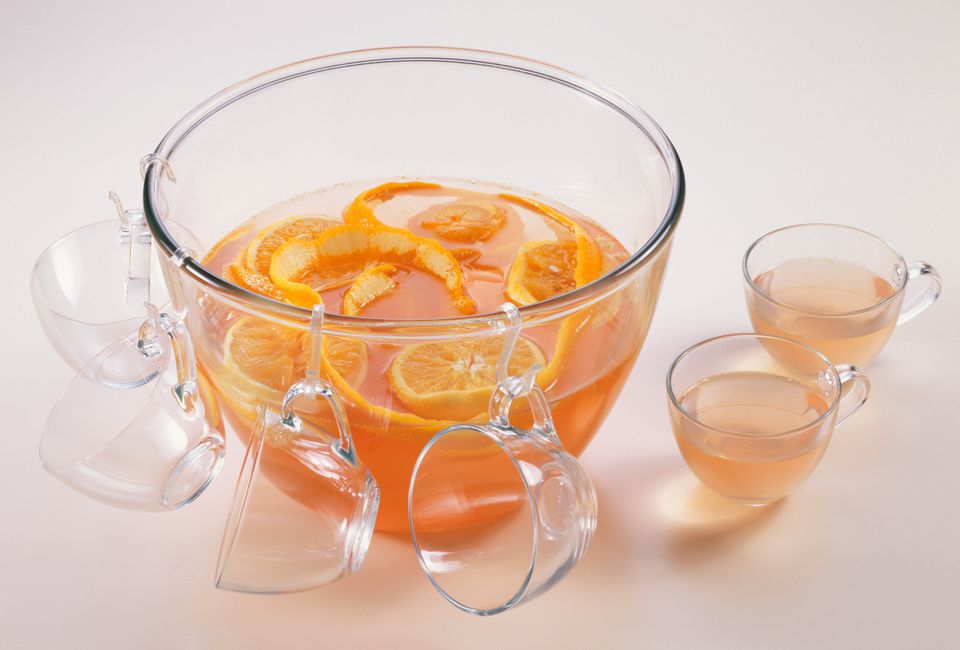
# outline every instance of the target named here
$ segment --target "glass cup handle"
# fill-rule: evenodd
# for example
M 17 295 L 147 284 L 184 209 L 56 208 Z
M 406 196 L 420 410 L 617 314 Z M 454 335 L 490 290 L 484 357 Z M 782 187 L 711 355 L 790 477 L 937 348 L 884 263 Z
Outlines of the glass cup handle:
M 563 447 L 557 435 L 548 402 L 543 391 L 536 382 L 537 376 L 541 369 L 540 364 L 535 364 L 520 375 L 509 375 L 508 366 L 522 329 L 522 319 L 516 306 L 508 302 L 500 306 L 506 315 L 506 326 L 497 320 L 496 326 L 506 332 L 506 339 L 498 361 L 497 370 L 497 386 L 490 398 L 489 411 L 491 423 L 503 430 L 517 431 L 510 423 L 509 414 L 513 401 L 519 398 L 527 397 L 533 420 L 532 432 L 561 448 Z
M 157 307 L 150 303 L 145 303 L 148 317 L 141 326 L 138 333 L 137 346 L 146 358 L 162 353 L 160 338 L 163 334 L 168 337 L 176 366 L 177 381 L 172 390 L 174 396 L 180 406 L 186 413 L 203 415 L 202 402 L 199 398 L 197 378 L 197 364 L 191 337 L 182 319 L 174 314 L 161 313 Z
M 532 430 L 559 446 L 560 441 L 557 435 L 548 402 L 542 389 L 538 385 L 534 384 L 528 396 L 528 402 L 530 406 L 533 417 L 533 425 Z
M 527 397 L 533 420 L 532 431 L 560 447 L 560 442 L 556 432 L 548 402 L 542 389 L 535 382 L 536 376 L 540 369 L 539 365 L 530 368 L 523 376 L 513 376 L 500 383 L 491 397 L 490 408 L 491 422 L 502 429 L 512 429 L 509 418 L 510 409 L 514 400 L 523 397 Z
M 922 261 L 909 263 L 907 276 L 908 282 L 921 277 L 926 278 L 926 286 L 920 291 L 906 300 L 902 307 L 900 316 L 897 321 L 898 326 L 912 319 L 925 310 L 937 300 L 942 290 L 942 281 L 939 273 L 934 266 Z
M 853 366 L 848 364 L 835 366 L 841 383 L 841 395 L 836 423 L 840 424 L 864 405 L 868 398 L 871 390 L 871 384 L 869 378 Z
M 298 432 L 302 429 L 302 419 L 295 413 L 294 404 L 299 398 L 304 397 L 312 398 L 319 397 L 323 398 L 331 408 L 338 431 L 339 442 L 336 449 L 338 453 L 354 466 L 358 466 L 358 461 L 356 456 L 349 424 L 342 402 L 338 394 L 331 385 L 318 378 L 309 377 L 291 385 L 284 397 L 281 409 L 282 424 L 291 429 Z

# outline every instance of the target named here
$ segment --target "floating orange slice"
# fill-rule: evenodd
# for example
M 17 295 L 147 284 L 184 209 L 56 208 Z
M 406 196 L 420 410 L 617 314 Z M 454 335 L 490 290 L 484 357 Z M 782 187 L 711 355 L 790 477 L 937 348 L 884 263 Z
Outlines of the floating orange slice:
M 426 189 L 438 189 L 442 186 L 437 184 L 417 181 L 408 181 L 404 182 L 387 182 L 366 191 L 357 196 L 344 212 L 344 222 L 348 224 L 377 224 L 381 223 L 374 213 L 374 208 L 397 195 L 407 191 Z
M 476 339 L 417 344 L 407 348 L 395 357 L 388 370 L 388 380 L 394 392 L 411 411 L 424 417 L 464 421 L 486 413 L 491 395 L 497 384 L 496 370 L 503 343 L 499 338 L 484 337 Z M 524 337 L 519 337 L 508 366 L 509 373 L 519 375 L 534 365 L 545 365 L 544 356 L 536 344 Z
M 506 293 L 511 300 L 521 305 L 531 304 L 571 290 L 577 286 L 574 275 L 577 261 L 577 245 L 571 241 L 530 241 L 521 246 L 507 276 Z
M 509 298 L 520 305 L 532 304 L 584 285 L 599 277 L 602 272 L 602 252 L 592 237 L 581 225 L 548 205 L 535 200 L 508 194 L 500 194 L 503 198 L 534 210 L 568 230 L 573 236 L 573 241 L 533 241 L 522 246 L 508 273 L 506 293 Z M 570 355 L 572 347 L 578 334 L 590 317 L 590 311 L 582 310 L 562 320 L 553 356 L 546 367 L 538 374 L 537 381 L 542 386 L 547 386 L 555 381 Z
M 602 267 L 602 254 L 595 241 L 581 225 L 548 205 L 532 199 L 509 194 L 500 194 L 501 198 L 514 202 L 534 210 L 551 220 L 563 226 L 572 233 L 576 247 L 576 261 L 573 271 L 573 278 L 575 287 L 580 287 L 594 280 L 601 275 Z
M 456 242 L 473 243 L 487 240 L 503 227 L 506 221 L 506 215 L 502 208 L 491 203 L 485 203 L 468 200 L 460 200 L 436 206 L 428 210 L 420 222 L 422 226 L 434 232 L 443 239 Z
M 341 309 L 341 313 L 352 316 L 357 314 L 368 305 L 379 298 L 393 291 L 398 286 L 396 281 L 390 276 L 397 270 L 393 264 L 379 264 L 370 267 L 363 271 L 353 282 L 344 295 Z
M 426 271 L 443 281 L 457 309 L 463 313 L 470 314 L 475 312 L 476 304 L 466 292 L 462 270 L 459 263 L 453 255 L 436 241 L 417 236 L 406 230 L 382 225 L 341 225 L 324 231 L 319 237 L 311 240 L 296 239 L 288 240 L 274 253 L 270 268 L 270 277 L 290 302 L 308 308 L 321 302 L 320 294 L 303 280 L 318 269 L 370 262 L 399 263 Z
M 316 216 L 294 216 L 272 224 L 264 229 L 253 239 L 244 252 L 243 261 L 247 268 L 266 276 L 269 272 L 271 257 L 278 248 L 288 240 L 297 237 L 307 237 L 312 238 L 318 236 L 324 231 L 341 223 L 327 218 Z
M 307 334 L 303 332 L 251 316 L 245 316 L 233 324 L 228 331 L 223 344 L 223 365 L 227 376 L 231 378 L 228 389 L 220 392 L 237 413 L 250 419 L 254 418 L 257 405 L 262 403 L 277 404 L 288 387 L 305 375 Z M 340 381 L 356 384 L 362 381 L 367 371 L 367 348 L 360 340 L 326 336 L 324 340 L 325 372 L 335 372 Z
M 226 272 L 227 279 L 249 290 L 279 301 L 287 300 L 282 291 L 273 283 L 269 277 L 256 271 L 252 271 L 245 267 L 234 264 L 227 267 Z M 356 281 L 364 269 L 364 264 L 353 264 L 334 267 L 325 267 L 311 274 L 310 281 L 320 291 L 332 290 Z
M 236 414 L 252 423 L 256 416 L 257 405 L 265 404 L 278 405 L 290 384 L 305 375 L 307 333 L 249 316 L 236 321 L 228 330 L 223 346 L 223 373 L 218 374 L 218 393 Z M 365 343 L 356 339 L 326 335 L 324 339 L 323 374 L 332 382 L 343 399 L 354 407 L 351 417 L 357 425 L 390 430 L 391 436 L 419 440 L 454 422 L 423 418 L 411 413 L 399 413 L 369 401 L 357 391 L 368 371 L 367 347 Z

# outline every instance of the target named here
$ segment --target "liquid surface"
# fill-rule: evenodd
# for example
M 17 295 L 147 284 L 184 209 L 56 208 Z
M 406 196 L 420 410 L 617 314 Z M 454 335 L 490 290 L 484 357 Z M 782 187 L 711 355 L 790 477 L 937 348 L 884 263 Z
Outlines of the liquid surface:
M 802 340 L 824 354 L 833 364 L 849 364 L 863 368 L 874 359 L 889 338 L 896 324 L 902 296 L 896 296 L 896 289 L 891 283 L 864 267 L 848 262 L 823 258 L 805 258 L 785 262 L 755 277 L 754 282 L 763 295 L 748 291 L 748 307 L 755 330 L 760 333 Z M 803 366 L 802 360 L 798 357 L 779 359 L 792 367 Z
M 405 229 L 418 236 L 436 241 L 449 251 L 472 249 L 477 255 L 462 264 L 467 290 L 477 304 L 476 313 L 495 313 L 508 297 L 505 292 L 507 275 L 523 244 L 533 241 L 573 242 L 574 237 L 570 232 L 527 206 L 502 198 L 502 194 L 516 191 L 502 186 L 444 180 L 438 189 L 415 189 L 402 192 L 374 207 L 375 216 L 386 225 Z M 204 260 L 204 265 L 215 273 L 228 276 L 227 267 L 238 261 L 246 246 L 267 226 L 296 215 L 316 217 L 339 221 L 352 200 L 374 184 L 367 181 L 339 185 L 304 194 L 272 206 L 241 224 L 212 247 Z M 421 269 L 398 263 L 397 289 L 367 305 L 360 315 L 371 318 L 404 319 L 436 318 L 461 316 L 446 293 L 442 281 Z M 492 235 L 482 240 L 445 238 L 429 225 L 443 207 L 459 204 L 494 205 L 505 216 L 504 222 Z M 629 255 L 626 249 L 612 236 L 595 223 L 563 205 L 562 212 L 588 232 L 601 252 L 601 275 L 622 263 Z M 322 277 L 308 275 L 301 280 L 318 290 L 329 313 L 342 313 L 343 297 L 347 290 L 345 285 L 329 287 Z
M 764 503 L 784 497 L 803 481 L 817 464 L 827 444 L 833 416 L 817 421 L 830 408 L 825 396 L 815 389 L 784 376 L 757 372 L 737 372 L 717 375 L 701 380 L 678 397 L 683 409 L 697 420 L 686 417 L 671 404 L 671 416 L 676 439 L 686 462 L 703 483 L 720 494 L 752 503 Z

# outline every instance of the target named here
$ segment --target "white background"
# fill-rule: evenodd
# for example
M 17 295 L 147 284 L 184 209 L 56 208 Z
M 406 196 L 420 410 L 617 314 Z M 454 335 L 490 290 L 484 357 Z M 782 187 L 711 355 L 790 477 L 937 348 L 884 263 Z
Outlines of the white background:
M 0 2 L 0 333 L 2 436 L 0 465 L 0 647 L 204 648 L 345 647 L 354 648 L 679 647 L 957 647 L 960 642 L 960 438 L 956 415 L 960 296 L 960 206 L 960 4 L 953 2 L 578 2 L 246 2 Z M 105 193 L 114 188 L 131 204 L 140 196 L 137 162 L 184 112 L 219 88 L 266 68 L 325 52 L 399 44 L 447 44 L 515 52 L 568 67 L 620 90 L 648 110 L 672 138 L 686 166 L 689 194 L 657 316 L 633 377 L 584 461 L 599 487 L 601 524 L 589 553 L 564 583 L 537 601 L 494 619 L 474 619 L 446 605 L 422 578 L 406 539 L 376 537 L 362 572 L 329 588 L 294 596 L 256 597 L 216 592 L 211 580 L 223 521 L 239 460 L 235 454 L 205 498 L 179 513 L 156 515 L 117 511 L 84 499 L 41 471 L 36 451 L 43 420 L 70 375 L 38 329 L 29 299 L 28 277 L 33 259 L 60 233 L 113 215 Z M 869 405 L 840 429 L 817 472 L 794 498 L 756 518 L 719 505 L 697 491 L 672 442 L 664 401 L 663 378 L 671 357 L 698 339 L 748 328 L 738 273 L 741 254 L 754 238 L 775 227 L 813 219 L 865 227 L 891 242 L 906 257 L 937 263 L 947 286 L 939 304 L 897 332 L 870 372 L 875 385 Z

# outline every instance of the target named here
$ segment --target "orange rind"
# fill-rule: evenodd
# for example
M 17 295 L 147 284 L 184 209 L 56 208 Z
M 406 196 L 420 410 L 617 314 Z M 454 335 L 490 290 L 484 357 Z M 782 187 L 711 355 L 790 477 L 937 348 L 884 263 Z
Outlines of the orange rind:
M 501 194 L 500 197 L 531 209 L 567 229 L 573 236 L 576 247 L 576 263 L 573 270 L 573 278 L 575 287 L 580 287 L 598 278 L 602 271 L 602 254 L 595 241 L 581 225 L 548 205 L 536 200 L 509 194 Z
M 284 301 L 284 296 L 280 289 L 274 285 L 270 278 L 256 271 L 251 270 L 244 266 L 237 264 L 233 264 L 226 268 L 227 279 L 248 290 L 268 297 L 278 301 Z
M 243 262 L 246 267 L 265 276 L 269 274 L 270 262 L 273 254 L 284 242 L 296 237 L 314 238 L 326 230 L 339 224 L 340 222 L 318 216 L 293 216 L 275 223 L 265 228 L 252 240 L 243 253 Z
M 378 299 L 390 293 L 397 288 L 398 284 L 391 276 L 397 270 L 393 264 L 378 264 L 365 269 L 353 282 L 344 294 L 341 307 L 341 314 L 352 316 L 357 315 L 368 305 Z
M 457 309 L 466 314 L 474 313 L 477 305 L 467 293 L 460 264 L 453 255 L 436 241 L 414 235 L 407 230 L 381 225 L 353 225 L 347 224 L 328 229 L 317 238 L 310 240 L 296 239 L 288 240 L 274 253 L 270 268 L 270 279 L 280 288 L 286 299 L 294 304 L 309 308 L 322 301 L 318 291 L 304 281 L 312 273 L 320 269 L 372 262 L 402 264 L 428 272 L 443 282 Z
M 344 212 L 344 222 L 348 224 L 360 224 L 375 225 L 381 223 L 374 213 L 374 208 L 397 195 L 409 191 L 441 188 L 439 184 L 417 181 L 410 181 L 398 182 L 394 181 L 381 184 L 364 192 L 357 196 Z
M 536 200 L 509 194 L 501 194 L 500 197 L 533 210 L 569 231 L 574 240 L 528 242 L 522 246 L 508 273 L 506 293 L 511 300 L 521 305 L 533 304 L 584 285 L 598 278 L 602 272 L 603 258 L 599 246 L 583 226 L 548 205 Z M 569 358 L 578 334 L 590 318 L 590 310 L 582 310 L 564 319 L 561 325 L 553 356 L 537 378 L 538 383 L 545 387 L 553 383 Z

